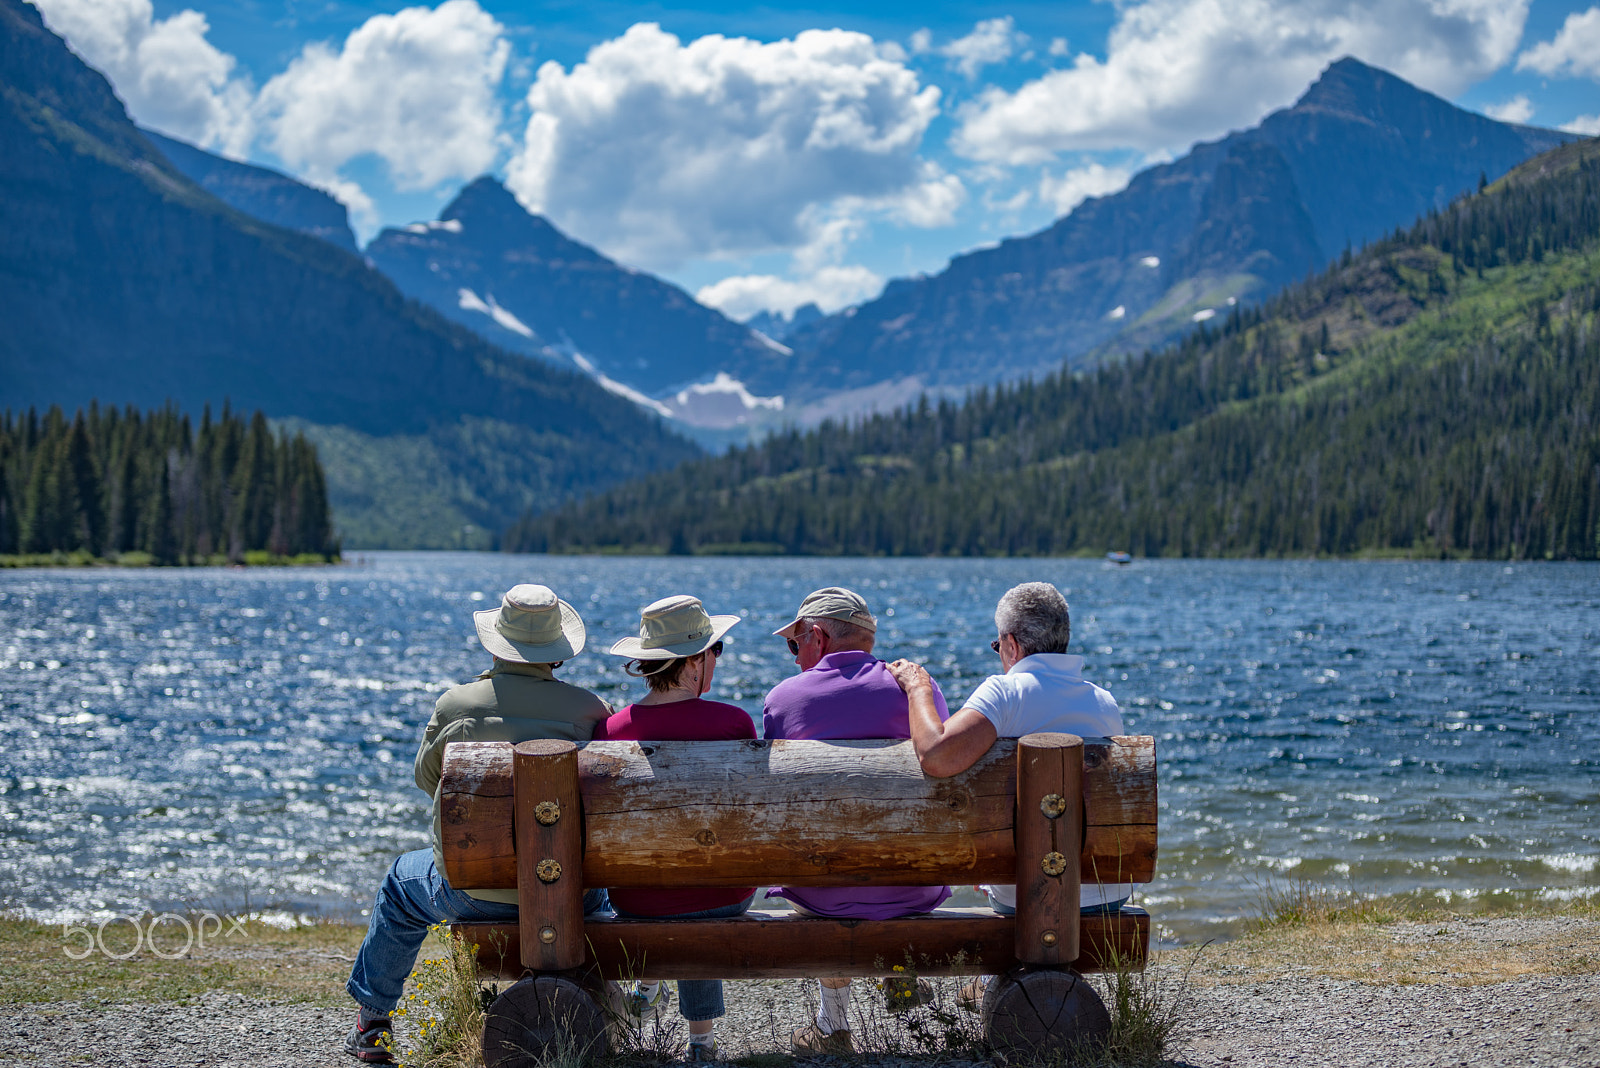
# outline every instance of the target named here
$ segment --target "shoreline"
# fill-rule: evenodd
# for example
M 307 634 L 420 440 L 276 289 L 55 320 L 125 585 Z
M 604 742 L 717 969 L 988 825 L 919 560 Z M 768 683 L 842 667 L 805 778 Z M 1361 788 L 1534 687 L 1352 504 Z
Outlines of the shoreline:
M 1155 952 L 1145 978 L 1166 996 L 1179 994 L 1180 1021 L 1164 1063 L 1202 1068 L 1266 1068 L 1283 1064 L 1336 1066 L 1350 1063 L 1600 1065 L 1600 914 L 1587 907 L 1491 917 L 1443 914 L 1408 920 L 1290 923 L 1264 927 L 1231 942 Z M 352 1008 L 341 987 L 363 930 L 357 925 L 320 924 L 282 931 L 261 924 L 176 960 L 142 950 L 125 960 L 65 958 L 59 928 L 0 919 L 0 996 L 13 1010 L 0 1019 L 0 1053 L 45 1066 L 74 1064 L 111 1034 L 121 1059 L 134 1063 L 210 1063 L 249 1050 L 249 1064 L 268 1066 L 335 1062 Z M 787 1034 L 807 1020 L 815 985 L 799 980 L 729 981 L 729 1015 L 719 1025 L 719 1040 L 728 1058 L 752 1068 L 788 1067 Z M 873 1029 L 871 1061 L 981 1063 L 912 1043 L 897 1017 L 882 1017 L 868 984 L 857 983 L 853 1005 Z M 937 980 L 943 1007 L 965 1020 L 953 1006 L 957 980 Z
M 147 553 L 125 553 L 115 558 L 99 557 L 83 552 L 57 552 L 28 554 L 0 554 L 0 570 L 16 570 L 25 569 L 78 571 L 102 569 L 109 570 L 143 570 L 147 569 L 186 570 L 205 568 L 306 567 L 336 566 L 348 563 L 342 555 L 332 556 L 311 553 L 286 556 L 251 550 L 245 553 L 243 560 L 233 560 L 222 554 L 215 554 L 202 561 L 189 561 L 167 564 L 158 563 Z

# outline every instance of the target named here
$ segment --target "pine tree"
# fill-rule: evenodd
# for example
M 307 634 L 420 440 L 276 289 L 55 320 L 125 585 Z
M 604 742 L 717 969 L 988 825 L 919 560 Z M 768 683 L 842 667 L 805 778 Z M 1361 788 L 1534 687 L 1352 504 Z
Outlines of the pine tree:
M 248 422 L 225 408 L 222 420 L 212 421 L 208 409 L 197 432 L 185 415 L 172 406 L 150 413 L 101 407 L 96 402 L 69 422 L 58 407 L 17 417 L 0 413 L 0 553 L 86 551 L 97 555 L 142 550 L 163 563 L 203 560 L 219 547 L 233 545 L 236 556 L 259 548 L 289 556 L 305 553 L 338 554 L 330 528 L 325 479 L 315 449 L 301 436 L 273 435 L 263 415 L 255 413 Z

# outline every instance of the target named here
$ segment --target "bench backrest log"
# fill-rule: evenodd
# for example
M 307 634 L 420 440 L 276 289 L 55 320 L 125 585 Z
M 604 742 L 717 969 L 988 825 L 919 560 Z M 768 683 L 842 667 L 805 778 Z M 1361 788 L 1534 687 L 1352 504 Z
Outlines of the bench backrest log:
M 1017 919 L 1003 922 L 1014 934 L 1014 959 L 1023 963 L 1066 966 L 1079 958 L 1079 883 L 1145 882 L 1152 879 L 1156 852 L 1156 775 L 1153 738 L 1079 739 L 1073 735 L 1041 734 L 999 742 L 972 769 L 944 780 L 924 776 L 909 741 L 594 742 L 579 750 L 565 742 L 453 743 L 446 750 L 441 788 L 442 849 L 447 879 L 458 889 L 518 889 L 520 961 L 538 971 L 577 967 L 585 958 L 581 897 L 583 887 L 856 886 L 998 882 L 1018 885 Z
M 925 885 L 1012 881 L 1017 863 L 1013 834 L 1017 765 L 1015 740 L 1001 739 L 972 769 L 944 780 L 926 777 L 907 741 L 591 742 L 577 754 L 584 829 L 583 882 L 589 887 Z M 1157 847 L 1155 741 L 1147 735 L 1084 739 L 1082 803 L 1087 816 L 1079 871 L 1084 883 L 1148 882 L 1153 876 Z M 511 743 L 465 743 L 448 746 L 441 783 L 442 853 L 450 885 L 463 889 L 511 889 L 517 887 Z

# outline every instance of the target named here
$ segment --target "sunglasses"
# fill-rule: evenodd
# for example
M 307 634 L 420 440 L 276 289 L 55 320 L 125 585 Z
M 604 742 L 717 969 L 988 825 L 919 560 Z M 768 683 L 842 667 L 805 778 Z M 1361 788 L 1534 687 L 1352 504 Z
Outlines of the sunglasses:
M 799 643 L 794 639 L 790 637 L 787 641 L 788 648 L 791 654 L 791 655 L 798 656 L 799 652 Z
M 723 641 L 719 640 L 710 646 L 708 650 L 714 659 L 718 658 L 722 655 L 724 647 Z

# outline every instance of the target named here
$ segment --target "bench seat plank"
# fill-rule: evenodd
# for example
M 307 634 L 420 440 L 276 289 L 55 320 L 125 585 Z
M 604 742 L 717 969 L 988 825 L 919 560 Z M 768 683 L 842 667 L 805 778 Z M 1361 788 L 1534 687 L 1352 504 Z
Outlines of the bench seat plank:
M 678 979 L 737 979 L 870 976 L 889 974 L 910 955 L 918 975 L 1000 973 L 1015 965 L 1014 920 L 984 908 L 945 908 L 925 915 L 892 920 L 858 921 L 803 917 L 789 911 L 753 910 L 738 918 L 709 920 L 587 919 L 584 926 L 591 958 L 611 980 L 641 977 L 641 961 L 651 977 Z M 1141 908 L 1125 907 L 1118 916 L 1082 918 L 1080 958 L 1072 966 L 1081 972 L 1106 971 L 1119 961 L 1138 969 L 1149 954 L 1150 916 Z M 523 975 L 516 924 L 456 924 L 451 933 L 478 946 L 479 969 L 489 975 L 512 980 Z

